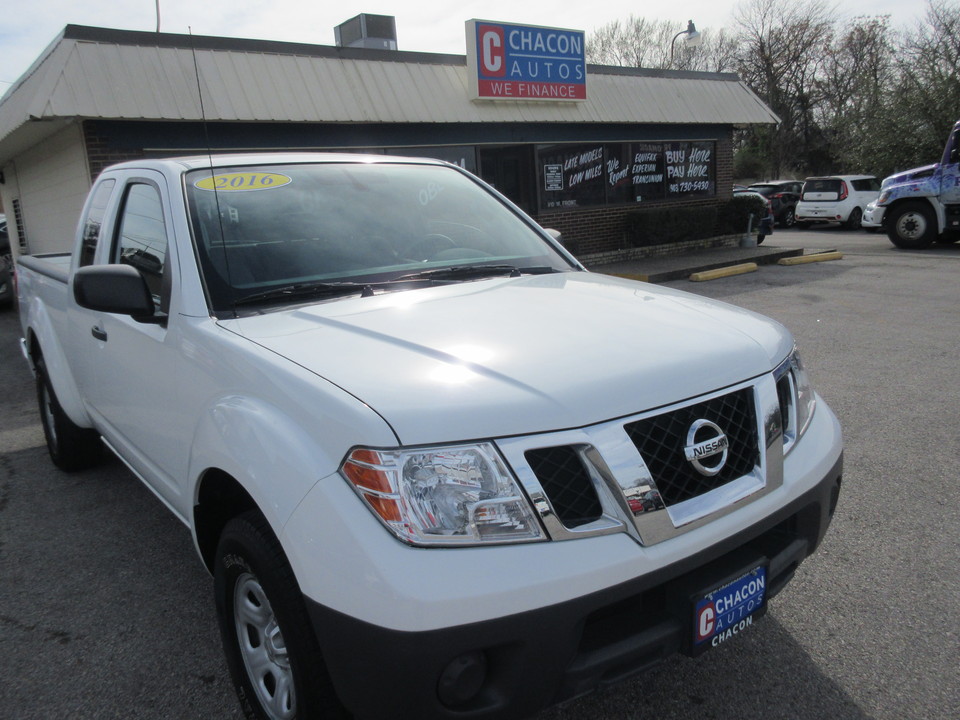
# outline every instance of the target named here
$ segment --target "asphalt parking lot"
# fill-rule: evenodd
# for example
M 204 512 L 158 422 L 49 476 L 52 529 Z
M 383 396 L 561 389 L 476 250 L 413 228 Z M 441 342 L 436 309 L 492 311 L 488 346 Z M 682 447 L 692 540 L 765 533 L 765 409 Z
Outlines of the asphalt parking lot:
M 771 602 L 768 614 L 746 634 L 696 660 L 674 657 L 655 670 L 540 715 L 537 720 L 668 718 L 954 720 L 960 716 L 960 498 L 957 370 L 960 340 L 960 243 L 912 253 L 895 250 L 883 235 L 817 228 L 775 233 L 766 244 L 845 252 L 843 260 L 790 267 L 764 266 L 757 272 L 700 284 L 678 279 L 667 284 L 773 316 L 794 331 L 815 387 L 836 412 L 844 428 L 846 449 L 843 491 L 834 523 L 818 553 L 801 566 L 793 583 Z M 210 580 L 196 558 L 188 532 L 116 460 L 91 471 L 68 476 L 54 469 L 46 457 L 30 375 L 16 345 L 19 332 L 15 311 L 0 311 L 0 676 L 0 718 L 15 720 L 58 718 L 241 718 L 221 657 Z

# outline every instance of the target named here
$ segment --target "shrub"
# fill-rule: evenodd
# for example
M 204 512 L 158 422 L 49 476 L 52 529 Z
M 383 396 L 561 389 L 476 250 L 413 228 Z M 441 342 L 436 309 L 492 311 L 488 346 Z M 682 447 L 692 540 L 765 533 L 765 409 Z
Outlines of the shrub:
M 753 230 L 758 227 L 760 218 L 766 216 L 768 212 L 766 200 L 754 194 L 740 194 L 719 206 L 717 228 L 719 234 L 724 235 L 745 233 L 748 225 L 748 218 L 751 213 L 754 217 L 752 224 Z
M 708 238 L 715 235 L 714 227 L 717 221 L 717 208 L 713 206 L 704 207 L 660 208 L 630 212 L 624 217 L 626 240 L 634 247 L 642 247 Z

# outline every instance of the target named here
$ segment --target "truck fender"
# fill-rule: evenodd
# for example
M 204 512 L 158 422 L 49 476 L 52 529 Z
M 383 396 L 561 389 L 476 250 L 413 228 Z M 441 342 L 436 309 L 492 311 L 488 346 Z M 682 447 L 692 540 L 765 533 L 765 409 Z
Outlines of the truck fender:
M 92 428 L 93 424 L 86 410 L 62 346 L 54 329 L 52 320 L 45 304 L 36 296 L 31 303 L 29 328 L 28 347 L 30 354 L 31 368 L 34 372 L 38 354 L 42 356 L 47 369 L 48 379 L 63 410 L 73 423 L 84 428 Z
M 920 196 L 914 196 L 906 195 L 898 198 L 887 207 L 884 214 L 884 219 L 891 218 L 896 207 L 906 202 L 923 202 L 929 204 L 935 216 L 937 225 L 937 235 L 943 234 L 946 224 L 946 218 L 945 207 L 937 198 L 926 195 Z
M 297 506 L 316 482 L 336 471 L 347 448 L 338 448 L 331 452 L 318 440 L 317 433 L 308 433 L 302 425 L 276 406 L 256 398 L 241 396 L 228 396 L 218 400 L 203 413 L 196 429 L 190 453 L 188 476 L 194 479 L 193 504 L 197 505 L 203 474 L 214 468 L 231 476 L 244 488 L 278 535 Z M 394 440 L 384 423 L 382 430 L 385 444 Z

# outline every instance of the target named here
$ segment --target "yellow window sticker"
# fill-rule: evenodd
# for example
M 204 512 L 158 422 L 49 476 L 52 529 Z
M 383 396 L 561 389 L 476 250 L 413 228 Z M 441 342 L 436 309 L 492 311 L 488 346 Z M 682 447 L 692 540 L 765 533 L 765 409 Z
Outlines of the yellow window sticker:
M 193 184 L 198 189 L 211 191 L 226 192 L 238 192 L 273 189 L 281 187 L 292 182 L 292 178 L 281 173 L 257 172 L 237 172 L 208 176 L 197 181 Z

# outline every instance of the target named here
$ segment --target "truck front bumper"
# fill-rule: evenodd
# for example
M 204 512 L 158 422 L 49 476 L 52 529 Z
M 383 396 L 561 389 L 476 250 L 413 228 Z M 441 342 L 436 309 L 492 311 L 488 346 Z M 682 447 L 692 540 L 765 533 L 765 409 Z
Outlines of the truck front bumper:
M 690 648 L 693 622 L 690 599 L 694 591 L 718 584 L 742 567 L 767 563 L 767 599 L 776 595 L 790 580 L 799 564 L 817 548 L 829 525 L 838 499 L 842 474 L 842 454 L 821 480 L 774 512 L 716 544 L 683 559 L 604 589 L 535 609 L 473 623 L 416 631 L 397 630 L 364 621 L 305 597 L 332 679 L 342 701 L 358 718 L 522 718 L 552 704 L 574 698 L 654 666 L 672 654 Z

